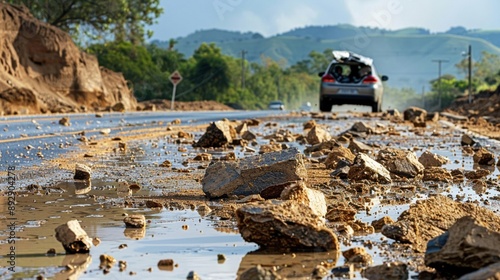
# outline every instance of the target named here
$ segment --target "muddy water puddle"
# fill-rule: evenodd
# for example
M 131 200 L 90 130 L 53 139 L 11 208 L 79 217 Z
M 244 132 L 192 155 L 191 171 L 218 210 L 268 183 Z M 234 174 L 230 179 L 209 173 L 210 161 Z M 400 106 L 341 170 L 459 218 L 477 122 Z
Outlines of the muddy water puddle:
M 326 253 L 309 253 L 281 254 L 265 252 L 255 252 L 258 248 L 255 244 L 245 242 L 237 232 L 235 228 L 222 230 L 214 227 L 215 221 L 202 215 L 195 210 L 160 210 L 137 208 L 124 208 L 112 205 L 121 203 L 122 198 L 116 195 L 120 185 L 115 182 L 96 181 L 90 191 L 71 182 L 63 182 L 50 189 L 45 190 L 48 194 L 23 193 L 18 195 L 18 207 L 16 211 L 16 273 L 9 272 L 5 267 L 0 269 L 0 275 L 4 275 L 7 279 L 33 279 L 39 275 L 52 279 L 100 279 L 104 277 L 111 279 L 125 278 L 158 279 L 185 279 L 190 271 L 194 271 L 203 279 L 235 279 L 236 275 L 258 263 L 270 267 L 277 266 L 284 275 L 303 277 L 309 276 L 314 267 L 322 263 L 328 263 L 333 267 L 339 258 L 338 252 Z M 65 255 L 62 247 L 54 236 L 54 228 L 70 219 L 78 219 L 84 229 L 91 238 L 98 237 L 101 241 L 99 245 L 92 248 L 90 254 Z M 101 254 L 106 254 L 127 262 L 127 268 L 121 272 L 116 264 L 105 276 L 99 267 Z M 126 229 L 123 222 L 124 214 L 144 214 L 149 223 L 146 229 Z M 173 259 L 174 267 L 157 267 L 160 259 Z M 3 253 L 6 248 L 7 232 L 1 232 Z M 56 251 L 56 255 L 47 255 L 46 252 L 53 247 Z M 150 191 L 140 191 L 132 195 L 144 196 Z M 107 197 L 106 203 L 99 202 L 99 197 Z M 6 228 L 5 219 L 2 219 L 2 228 Z M 73 270 L 65 269 L 69 264 Z M 3 199 L 1 207 L 6 207 Z M 0 261 L 7 262 L 5 256 Z M 224 259 L 217 258 L 222 254 Z

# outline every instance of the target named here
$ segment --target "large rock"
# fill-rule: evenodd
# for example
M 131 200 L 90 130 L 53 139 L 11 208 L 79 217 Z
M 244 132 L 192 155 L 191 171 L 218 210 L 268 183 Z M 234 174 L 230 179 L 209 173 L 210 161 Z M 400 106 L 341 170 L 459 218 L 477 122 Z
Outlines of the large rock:
M 350 150 L 355 154 L 362 152 L 363 153 L 367 153 L 373 150 L 373 148 L 361 142 L 354 139 L 351 139 L 349 143 L 348 148 Z
M 389 262 L 381 265 L 365 268 L 361 273 L 362 277 L 372 280 L 407 280 L 409 276 L 408 268 L 407 264 L 400 262 Z
M 315 126 L 308 132 L 307 137 L 307 142 L 312 145 L 313 145 L 328 141 L 332 138 L 329 132 L 322 128 L 318 126 Z
M 0 26 L 2 26 L 2 35 L 0 41 L 0 103 L 0 114 L 12 114 L 16 113 L 29 114 L 51 112 L 63 113 L 91 109 L 105 109 L 121 101 L 126 110 L 135 110 L 137 103 L 122 74 L 116 73 L 100 67 L 96 57 L 81 51 L 73 42 L 70 35 L 49 24 L 40 21 L 31 15 L 27 9 L 21 6 L 13 6 L 0 1 Z
M 445 182 L 453 181 L 453 177 L 451 173 L 446 169 L 439 167 L 429 167 L 424 170 L 424 174 L 422 180 L 423 181 Z
M 349 168 L 348 178 L 355 181 L 362 180 L 369 180 L 374 182 L 387 183 L 393 182 L 390 176 L 390 172 L 382 165 L 365 154 L 360 152 L 356 157 L 353 165 Z
M 489 229 L 495 231 L 500 231 L 500 217 L 491 211 L 471 203 L 464 203 L 456 202 L 444 196 L 439 195 L 425 200 L 417 201 L 417 203 L 411 205 L 409 209 L 403 212 L 395 223 L 391 225 L 385 225 L 382 229 L 382 234 L 392 239 L 405 243 L 410 243 L 417 252 L 424 252 L 428 241 L 442 234 L 447 230 L 459 219 L 465 216 L 474 216 Z
M 339 244 L 336 236 L 312 210 L 304 204 L 289 200 L 285 201 L 274 200 L 270 200 L 254 204 L 248 204 L 237 209 L 236 214 L 238 228 L 244 240 L 257 243 L 262 248 L 266 248 L 284 251 L 320 251 L 339 250 Z
M 77 220 L 71 220 L 66 223 L 57 227 L 55 230 L 56 234 L 55 236 L 58 241 L 62 244 L 67 254 L 88 253 L 92 245 L 92 240 L 88 237 L 87 233 L 83 230 Z
M 428 151 L 424 151 L 421 155 L 418 160 L 425 168 L 434 167 L 440 167 L 444 164 L 448 163 L 449 160 L 446 157 L 432 153 Z
M 423 109 L 416 107 L 409 107 L 403 112 L 404 118 L 405 121 L 416 122 L 425 122 L 427 115 L 427 111 Z
M 302 203 L 308 206 L 312 209 L 314 213 L 320 217 L 324 218 L 327 212 L 327 209 L 325 195 L 320 191 L 311 189 L 306 187 L 302 181 L 296 184 L 292 184 L 284 189 L 279 197 L 283 200 L 291 200 Z
M 328 155 L 324 163 L 326 167 L 326 168 L 333 169 L 337 168 L 337 165 L 340 160 L 346 160 L 352 163 L 354 160 L 356 156 L 348 149 L 342 146 L 335 146 Z
M 262 193 L 273 193 L 275 198 L 279 197 L 282 191 L 289 183 L 307 179 L 307 171 L 305 167 L 302 154 L 295 148 L 292 148 L 281 151 L 268 153 L 244 158 L 237 162 L 217 162 L 209 166 L 202 181 L 203 190 L 206 195 L 211 198 L 227 195 L 241 195 L 262 194 L 260 195 L 269 199 L 274 197 Z
M 211 123 L 207 128 L 205 133 L 197 142 L 193 144 L 193 147 L 222 147 L 227 145 L 231 143 L 236 137 L 236 131 L 230 123 L 226 121 L 217 121 Z
M 474 152 L 473 158 L 474 162 L 480 165 L 484 165 L 493 166 L 495 165 L 495 158 L 493 154 L 491 152 L 484 148 L 481 148 Z
M 413 178 L 419 175 L 423 174 L 424 167 L 418 160 L 414 152 L 399 149 L 391 148 L 386 148 L 378 153 L 377 161 L 387 168 L 388 171 L 398 176 L 408 178 Z
M 91 176 L 91 168 L 86 165 L 78 163 L 76 164 L 75 165 L 75 170 L 74 179 L 77 180 L 90 180 Z
M 500 262 L 496 263 L 488 266 L 471 273 L 464 275 L 463 276 L 458 279 L 460 280 L 473 280 L 482 279 L 499 280 L 500 278 Z
M 460 219 L 445 233 L 429 241 L 427 245 L 427 250 L 425 256 L 425 265 L 432 267 L 439 271 L 453 271 L 459 275 L 473 271 L 500 261 L 500 231 L 496 232 L 492 231 L 476 222 L 474 218 L 468 216 Z
M 240 280 L 254 280 L 258 279 L 267 280 L 273 280 L 286 279 L 282 277 L 272 269 L 266 269 L 264 268 L 259 264 L 247 270 L 241 274 L 238 278 Z

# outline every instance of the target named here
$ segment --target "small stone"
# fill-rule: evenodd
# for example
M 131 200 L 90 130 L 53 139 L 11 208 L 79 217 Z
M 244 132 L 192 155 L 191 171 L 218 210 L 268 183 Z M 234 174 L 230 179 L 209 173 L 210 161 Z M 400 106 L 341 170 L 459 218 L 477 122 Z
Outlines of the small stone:
M 71 126 L 70 120 L 69 117 L 64 117 L 59 120 L 59 124 L 65 126 Z
M 102 254 L 99 259 L 100 259 L 100 266 L 99 264 L 100 269 L 109 269 L 113 266 L 116 261 L 116 259 L 110 255 Z
M 125 223 L 127 228 L 142 228 L 146 227 L 146 220 L 144 215 L 137 214 L 135 215 L 131 215 L 124 218 L 124 223 Z
M 75 165 L 75 170 L 74 179 L 77 180 L 89 180 L 91 176 L 91 168 L 86 165 L 78 163 L 76 164 Z

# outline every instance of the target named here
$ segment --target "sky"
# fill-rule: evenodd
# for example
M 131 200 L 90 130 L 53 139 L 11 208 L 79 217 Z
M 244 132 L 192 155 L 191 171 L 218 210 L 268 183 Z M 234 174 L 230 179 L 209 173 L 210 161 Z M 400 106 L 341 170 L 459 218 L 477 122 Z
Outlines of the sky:
M 500 19 L 497 14 L 500 9 L 500 1 L 495 0 L 347 0 L 160 0 L 160 4 L 164 10 L 163 15 L 158 19 L 158 23 L 149 28 L 154 32 L 152 39 L 165 40 L 186 36 L 196 31 L 216 28 L 225 30 L 247 32 L 257 32 L 267 37 L 282 33 L 297 28 L 315 25 L 351 24 L 357 26 L 368 26 L 394 30 L 409 27 L 420 27 L 428 29 L 432 32 L 443 32 L 454 26 L 462 26 L 468 29 L 500 29 Z

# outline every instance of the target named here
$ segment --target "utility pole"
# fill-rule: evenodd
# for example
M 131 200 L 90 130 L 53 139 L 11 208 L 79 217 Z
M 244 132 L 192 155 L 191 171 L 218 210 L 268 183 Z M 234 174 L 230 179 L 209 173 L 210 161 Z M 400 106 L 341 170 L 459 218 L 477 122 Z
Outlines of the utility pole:
M 432 62 L 434 62 L 438 63 L 438 100 L 439 98 L 438 103 L 439 109 L 440 111 L 442 107 L 441 84 L 441 67 L 442 63 L 444 63 L 448 62 L 448 60 L 444 60 L 438 59 L 440 60 L 432 60 Z
M 468 98 L 469 104 L 472 103 L 472 85 L 471 81 L 472 71 L 472 49 L 471 45 L 469 45 L 468 50 L 468 89 L 468 94 L 469 100 Z
M 245 54 L 248 52 L 244 50 L 241 51 L 242 58 L 242 62 L 240 63 L 242 63 L 241 67 L 242 65 L 242 71 L 241 69 L 242 74 L 241 87 L 243 90 L 245 87 Z

